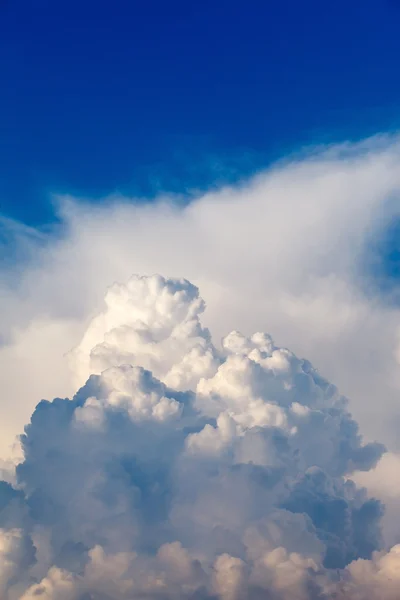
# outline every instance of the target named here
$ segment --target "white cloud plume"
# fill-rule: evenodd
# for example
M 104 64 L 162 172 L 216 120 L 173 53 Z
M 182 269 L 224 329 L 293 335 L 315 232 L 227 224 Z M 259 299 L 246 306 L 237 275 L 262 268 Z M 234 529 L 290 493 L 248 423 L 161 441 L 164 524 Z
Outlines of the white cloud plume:
M 376 265 L 376 241 L 391 219 L 399 218 L 400 150 L 398 138 L 382 138 L 326 150 L 275 167 L 238 186 L 204 194 L 183 208 L 167 197 L 145 205 L 116 197 L 99 206 L 64 198 L 59 200 L 60 227 L 46 235 L 3 220 L 1 226 L 15 241 L 14 263 L 0 268 L 0 388 L 5 399 L 0 408 L 0 477 L 15 486 L 1 487 L 3 536 L 11 545 L 5 561 L 8 600 L 33 597 L 111 600 L 138 598 L 259 598 L 268 586 L 270 598 L 369 598 L 392 597 L 390 566 L 395 564 L 399 539 L 398 423 L 400 311 L 389 290 L 376 290 L 366 272 Z M 94 373 L 72 402 L 60 400 L 37 407 L 25 442 L 25 461 L 14 477 L 8 449 L 40 397 L 69 396 Z M 381 447 L 362 443 L 345 401 L 307 362 L 274 345 L 269 335 L 252 333 L 262 328 L 318 367 L 352 399 L 350 407 L 367 440 L 381 439 L 391 451 L 374 467 Z M 161 505 L 170 512 L 167 531 L 149 517 Z M 129 278 L 131 273 L 170 273 L 187 279 Z M 355 487 L 351 479 L 385 502 L 387 512 L 381 521 L 381 506 Z M 395 546 L 390 553 L 371 555 L 380 545 L 380 522 L 383 526 L 385 544 Z M 36 546 L 36 562 L 29 567 L 18 558 Z M 208 305 L 200 323 L 203 304 L 189 280 L 200 287 Z M 128 470 L 132 454 L 147 459 Z M 214 343 L 236 327 L 246 335 L 234 332 L 214 345 L 207 328 L 213 333 Z M 111 286 L 103 303 L 103 289 L 114 280 L 129 282 Z M 56 528 L 53 521 L 61 506 L 63 513 Z M 346 567 L 335 581 L 334 566 Z M 140 482 L 129 492 L 134 472 Z M 364 589 L 360 582 L 360 568 L 365 574 Z M 262 529 L 264 543 L 254 535 Z M 53 488 L 46 478 L 54 475 Z
M 395 446 L 397 437 L 391 425 L 397 413 L 397 397 L 400 385 L 396 356 L 399 322 L 398 310 L 373 294 L 365 295 L 361 288 L 360 269 L 370 239 L 398 210 L 397 202 L 388 202 L 398 196 L 400 185 L 400 152 L 397 138 L 382 138 L 352 146 L 346 145 L 279 165 L 237 186 L 203 194 L 184 207 L 174 204 L 173 198 L 161 197 L 151 205 L 114 197 L 101 205 L 58 199 L 60 225 L 48 234 L 37 235 L 7 221 L 1 227 L 16 239 L 17 263 L 2 266 L 0 284 L 0 385 L 5 396 L 12 399 L 0 419 L 2 454 L 24 424 L 39 396 L 71 395 L 75 388 L 69 377 L 64 356 L 79 341 L 92 314 L 100 311 L 104 289 L 113 281 L 127 281 L 132 272 L 149 274 L 159 272 L 188 279 L 201 288 L 208 307 L 204 322 L 218 339 L 236 327 L 247 334 L 260 328 L 271 331 L 275 338 L 301 355 L 309 358 L 352 398 L 352 409 L 369 438 L 384 437 Z M 385 412 L 375 400 L 378 395 L 385 398 Z
M 167 280 L 158 276 L 135 277 L 107 292 L 106 310 L 93 320 L 73 354 L 79 378 L 83 367 L 94 371 L 73 398 L 39 402 L 22 438 L 23 458 L 17 468 L 15 485 L 4 482 L 0 485 L 0 539 L 2 600 L 103 600 L 160 599 L 256 600 L 264 596 L 278 600 L 328 599 L 345 590 L 349 598 L 359 598 L 360 589 L 371 590 L 371 600 L 394 589 L 389 575 L 396 570 L 397 549 L 378 554 L 382 546 L 380 523 L 383 506 L 351 481 L 351 473 L 373 469 L 384 451 L 382 444 L 364 443 L 348 410 L 348 401 L 307 362 L 288 350 L 276 346 L 269 334 L 257 333 L 248 338 L 235 331 L 226 337 L 219 352 L 199 320 L 204 306 L 196 288 L 186 280 Z M 158 377 L 139 363 L 153 366 Z M 189 365 L 189 379 L 182 365 Z

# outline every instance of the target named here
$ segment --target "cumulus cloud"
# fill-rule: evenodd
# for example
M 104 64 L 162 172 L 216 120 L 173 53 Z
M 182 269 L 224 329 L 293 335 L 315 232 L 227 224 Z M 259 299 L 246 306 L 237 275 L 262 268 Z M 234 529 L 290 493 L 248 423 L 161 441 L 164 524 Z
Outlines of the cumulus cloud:
M 268 592 L 271 598 L 334 597 L 362 598 L 369 581 L 377 599 L 395 559 L 400 538 L 398 464 L 400 310 L 394 280 L 382 277 L 382 240 L 388 227 L 399 218 L 400 148 L 398 137 L 382 137 L 355 144 L 346 144 L 294 157 L 236 185 L 200 195 L 186 205 L 162 195 L 151 204 L 115 196 L 99 204 L 65 197 L 54 199 L 59 223 L 51 229 L 40 231 L 0 218 L 1 237 L 9 258 L 0 266 L 0 459 L 2 533 L 6 570 L 0 581 L 11 600 L 27 597 L 94 599 L 185 597 L 259 598 Z M 13 443 L 40 398 L 62 398 L 38 405 L 21 448 Z M 132 272 L 149 274 L 159 272 L 186 279 L 130 278 Z M 350 404 L 319 375 L 319 371 L 336 383 Z M 389 451 L 378 461 L 383 449 L 374 440 L 382 440 Z M 365 574 L 364 589 L 357 578 L 361 568 Z M 263 545 L 254 532 L 261 530 L 266 541 Z M 104 575 L 107 563 L 116 574 Z M 152 512 L 165 516 L 153 523 Z M 208 303 L 205 309 L 196 285 Z M 185 564 L 185 573 L 172 565 Z M 54 475 L 53 489 L 46 478 Z
M 186 206 L 165 195 L 148 204 L 115 196 L 98 205 L 65 197 L 56 199 L 59 223 L 51 230 L 36 232 L 4 219 L 0 224 L 10 247 L 10 237 L 14 240 L 13 262 L 3 264 L 0 271 L 0 385 L 4 396 L 10 399 L 0 418 L 2 455 L 21 429 L 39 398 L 73 394 L 76 382 L 69 377 L 65 356 L 78 342 L 92 316 L 101 311 L 104 288 L 114 281 L 127 281 L 132 272 L 149 274 L 157 272 L 188 279 L 200 287 L 209 307 L 203 321 L 217 341 L 236 327 L 247 335 L 260 328 L 271 332 L 280 343 L 293 349 L 298 354 L 309 358 L 352 399 L 352 409 L 368 438 L 384 438 L 396 449 L 398 443 L 394 421 L 399 416 L 397 398 L 400 386 L 397 357 L 399 321 L 398 308 L 385 297 L 370 291 L 363 272 L 373 264 L 376 268 L 376 240 L 391 218 L 399 214 L 396 199 L 400 188 L 400 155 L 398 138 L 376 138 L 362 143 L 323 149 L 311 155 L 295 157 L 237 185 L 199 195 Z M 104 344 L 98 360 L 106 359 Z
M 200 324 L 204 305 L 197 288 L 186 280 L 167 279 L 157 275 L 146 277 L 133 276 L 127 283 L 113 286 L 106 295 L 106 307 L 92 322 L 69 358 L 77 379 L 88 378 L 73 397 L 39 402 L 21 439 L 23 456 L 16 469 L 16 481 L 0 483 L 0 580 L 2 600 L 102 600 L 163 599 L 232 600 L 268 598 L 275 600 L 320 600 L 332 598 L 395 598 L 398 546 L 385 553 L 381 533 L 382 504 L 351 480 L 354 472 L 373 470 L 385 450 L 384 445 L 364 441 L 349 411 L 348 402 L 309 362 L 276 345 L 270 335 L 258 332 L 248 337 L 234 331 L 224 338 L 220 349 L 215 348 L 210 332 Z

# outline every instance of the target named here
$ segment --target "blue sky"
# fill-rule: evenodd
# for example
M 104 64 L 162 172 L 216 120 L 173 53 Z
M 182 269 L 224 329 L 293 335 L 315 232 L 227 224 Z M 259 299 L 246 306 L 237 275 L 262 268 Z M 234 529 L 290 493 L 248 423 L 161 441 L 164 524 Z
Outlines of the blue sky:
M 393 0 L 339 0 L 335 2 L 282 0 L 278 2 L 251 0 L 247 2 L 116 1 L 71 0 L 0 0 L 0 212 L 34 225 L 52 220 L 50 193 L 66 192 L 96 198 L 116 191 L 152 197 L 160 190 L 180 192 L 240 177 L 304 145 L 356 138 L 399 127 L 400 83 L 398 75 L 400 6 Z

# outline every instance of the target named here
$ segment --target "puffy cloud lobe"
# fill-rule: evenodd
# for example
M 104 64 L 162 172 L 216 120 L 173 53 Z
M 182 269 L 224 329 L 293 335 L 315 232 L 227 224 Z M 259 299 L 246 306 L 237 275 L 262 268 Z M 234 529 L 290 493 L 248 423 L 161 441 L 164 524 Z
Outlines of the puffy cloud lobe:
M 217 351 L 199 319 L 204 306 L 197 289 L 187 281 L 151 277 L 134 277 L 125 285 L 114 285 L 106 296 L 106 310 L 92 322 L 73 358 L 78 368 L 77 379 L 91 370 L 95 371 L 72 399 L 59 399 L 38 404 L 22 439 L 24 458 L 17 468 L 15 486 L 5 482 L 0 485 L 1 550 L 4 567 L 0 579 L 4 600 L 57 600 L 208 599 L 235 600 L 242 599 L 302 600 L 328 598 L 344 589 L 355 600 L 366 580 L 384 595 L 397 556 L 395 547 L 389 554 L 373 554 L 380 549 L 380 521 L 382 507 L 349 479 L 353 471 L 373 469 L 385 448 L 377 443 L 363 444 L 357 425 L 347 411 L 347 401 L 307 362 L 286 349 L 276 347 L 269 336 L 260 332 L 248 338 L 234 331 L 223 340 L 222 351 Z
M 354 562 L 348 567 L 346 574 L 350 580 L 341 586 L 343 597 L 352 600 L 360 600 L 363 598 L 368 598 L 368 600 L 377 600 L 380 598 L 385 598 L 385 600 L 394 600 L 398 597 L 398 593 L 400 582 L 400 546 L 396 545 L 387 553 L 374 553 L 372 560 L 368 561 L 360 559 Z
M 215 351 L 211 344 L 209 332 L 200 325 L 199 317 L 204 309 L 204 302 L 199 296 L 198 289 L 186 280 L 168 280 L 158 275 L 149 277 L 132 277 L 126 285 L 114 284 L 108 291 L 105 298 L 106 309 L 92 321 L 80 344 L 70 355 L 71 363 L 75 372 L 75 378 L 78 385 L 82 385 L 91 373 L 99 373 L 112 366 L 127 364 L 142 366 L 176 389 L 188 389 L 203 375 L 208 376 L 214 372 L 216 363 Z

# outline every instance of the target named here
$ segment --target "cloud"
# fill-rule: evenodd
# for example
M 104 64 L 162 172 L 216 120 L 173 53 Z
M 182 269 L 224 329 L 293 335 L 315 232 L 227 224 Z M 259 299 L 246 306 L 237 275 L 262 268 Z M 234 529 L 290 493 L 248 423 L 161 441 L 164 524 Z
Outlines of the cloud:
M 93 319 L 71 358 L 79 379 L 86 368 L 91 374 L 73 398 L 39 402 L 21 439 L 23 457 L 16 469 L 16 482 L 0 484 L 0 551 L 3 557 L 0 581 L 4 600 L 74 600 L 183 599 L 234 600 L 267 597 L 277 600 L 324 599 L 348 589 L 349 598 L 358 598 L 359 588 L 370 581 L 371 599 L 394 588 L 388 576 L 396 567 L 397 547 L 383 554 L 381 531 L 382 505 L 351 480 L 353 472 L 373 470 L 386 448 L 381 444 L 364 442 L 348 409 L 348 401 L 305 360 L 276 345 L 270 336 L 260 332 L 247 337 L 235 331 L 223 339 L 220 351 L 213 344 L 210 332 L 200 324 L 204 305 L 197 288 L 186 280 L 176 280 L 155 276 L 133 278 L 108 290 L 105 310 Z
M 110 367 L 125 363 L 139 365 L 150 370 L 167 384 L 179 389 L 189 389 L 202 376 L 208 373 L 214 373 L 216 368 L 215 360 L 216 352 L 210 342 L 210 334 L 200 325 L 199 316 L 204 311 L 204 302 L 199 296 L 197 288 L 186 281 L 167 281 L 159 276 L 152 277 L 132 277 L 126 285 L 114 284 L 108 291 L 105 298 L 106 309 L 92 321 L 78 347 L 69 354 L 76 386 L 83 385 L 91 373 L 101 372 Z
M 398 138 L 381 136 L 358 144 L 346 144 L 294 157 L 236 185 L 200 195 L 185 206 L 170 196 L 160 196 L 152 205 L 114 196 L 100 205 L 65 197 L 56 199 L 58 225 L 38 232 L 8 220 L 1 220 L 2 235 L 11 258 L 0 270 L 0 388 L 5 399 L 0 411 L 0 477 L 29 496 L 8 503 L 4 532 L 23 548 L 29 539 L 36 549 L 36 563 L 23 573 L 33 581 L 21 580 L 18 560 L 7 587 L 11 600 L 43 590 L 44 598 L 92 598 L 163 597 L 189 597 L 258 598 L 268 588 L 272 597 L 305 598 L 332 593 L 357 596 L 356 560 L 367 560 L 368 577 L 384 582 L 386 560 L 395 560 L 395 552 L 373 555 L 371 551 L 399 543 L 397 466 L 398 462 L 399 310 L 396 280 L 386 277 L 382 257 L 386 232 L 399 217 L 400 155 Z M 273 539 L 257 555 L 248 541 L 254 515 L 266 516 Z M 13 443 L 40 398 L 62 398 L 38 405 L 27 433 L 23 462 Z M 157 538 L 159 523 L 149 526 L 154 508 L 170 517 L 175 537 Z M 77 480 L 81 488 L 56 528 L 52 520 Z M 185 556 L 190 581 L 157 554 L 167 544 L 161 556 Z M 45 463 L 61 490 L 49 489 L 40 465 Z M 131 278 L 132 273 L 160 273 L 185 279 Z M 106 563 L 125 574 L 102 580 Z M 70 526 L 86 536 L 84 541 L 66 539 Z M 122 541 L 121 531 L 140 541 L 140 548 Z M 379 438 L 390 452 L 374 467 L 383 449 L 373 441 Z M 180 492 L 171 507 L 170 479 Z M 336 383 L 350 404 L 318 372 Z M 164 463 L 164 455 L 177 468 L 172 474 Z M 141 483 L 128 493 L 134 473 Z M 84 385 L 72 402 L 62 400 Z M 132 440 L 138 457 L 132 472 Z M 42 481 L 43 491 L 34 487 L 35 477 Z M 12 463 L 21 463 L 17 479 Z M 340 568 L 340 585 L 332 573 Z M 208 530 L 214 521 L 227 524 Z M 99 540 L 92 519 L 99 521 Z M 368 488 L 368 495 L 350 481 Z M 211 515 L 203 508 L 212 503 Z M 65 457 L 63 443 L 71 449 Z M 64 480 L 55 474 L 64 469 Z M 293 543 L 293 531 L 301 542 Z
M 400 385 L 394 348 L 398 346 L 399 313 L 387 295 L 364 293 L 372 279 L 364 276 L 375 260 L 366 250 L 398 210 L 395 201 L 400 187 L 398 138 L 381 138 L 354 145 L 345 145 L 294 158 L 237 185 L 201 195 L 185 206 L 162 194 L 152 205 L 115 197 L 99 205 L 64 197 L 56 200 L 59 222 L 52 231 L 33 232 L 4 220 L 2 228 L 14 241 L 16 259 L 0 271 L 1 389 L 12 401 L 0 420 L 3 452 L 23 425 L 40 396 L 71 395 L 74 391 L 64 355 L 77 345 L 92 315 L 101 311 L 104 288 L 114 281 L 127 281 L 132 273 L 150 274 L 157 272 L 188 279 L 201 288 L 208 307 L 203 324 L 212 329 L 216 341 L 235 328 L 247 334 L 260 328 L 270 331 L 280 343 L 309 358 L 352 399 L 352 408 L 368 438 L 385 437 L 394 446 L 398 442 L 392 418 L 398 418 L 397 396 Z M 381 411 L 375 398 L 383 395 L 386 411 Z M 18 375 L 22 368 L 25 374 L 23 381 Z

